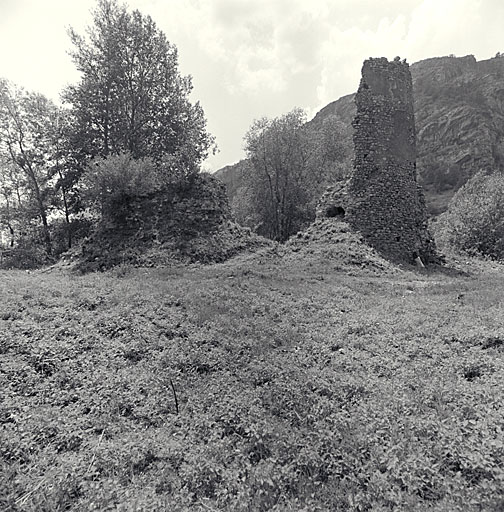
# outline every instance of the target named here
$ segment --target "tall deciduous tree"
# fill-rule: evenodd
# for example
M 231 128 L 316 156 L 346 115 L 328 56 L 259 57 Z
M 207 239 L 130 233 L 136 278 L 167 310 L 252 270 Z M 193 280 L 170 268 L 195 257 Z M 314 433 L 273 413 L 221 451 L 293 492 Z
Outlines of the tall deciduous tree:
M 4 232 L 8 230 L 8 246 L 14 247 L 16 236 L 24 223 L 23 207 L 24 207 L 22 198 L 26 189 L 25 178 L 16 166 L 12 164 L 6 155 L 0 155 L 0 226 Z
M 248 218 L 258 233 L 278 241 L 285 241 L 291 235 L 303 227 L 313 219 L 316 202 L 326 183 L 341 173 L 337 163 L 344 158 L 347 149 L 337 135 L 339 127 L 329 120 L 320 127 L 315 129 L 306 125 L 305 113 L 300 109 L 295 109 L 285 115 L 274 119 L 263 118 L 254 122 L 245 137 L 245 147 L 250 164 L 245 175 L 246 186 L 242 193 L 241 199 L 247 205 L 238 217 Z
M 40 221 L 45 247 L 48 254 L 52 254 L 52 244 L 48 220 L 48 212 L 50 205 L 53 188 L 51 167 L 53 162 L 51 153 L 52 143 L 51 134 L 57 108 L 46 98 L 39 94 L 29 93 L 2 80 L 0 84 L 0 153 L 6 166 L 4 170 L 4 180 L 11 183 L 4 190 L 4 198 L 17 189 L 17 200 L 21 205 L 23 195 L 26 199 L 25 211 L 31 211 Z M 9 170 L 8 177 L 5 173 Z
M 192 169 L 204 159 L 213 145 L 213 138 L 206 132 L 206 122 L 202 109 L 197 102 L 194 106 L 189 100 L 189 94 L 192 88 L 190 77 L 181 76 L 178 70 L 178 56 L 176 47 L 170 43 L 149 16 L 145 16 L 136 10 L 131 13 L 115 0 L 99 0 L 87 38 L 69 30 L 74 49 L 71 55 L 82 77 L 78 84 L 67 88 L 63 97 L 71 106 L 73 117 L 73 137 L 72 144 L 83 159 L 127 152 L 135 158 L 149 157 L 158 162 L 168 158 L 172 165 Z

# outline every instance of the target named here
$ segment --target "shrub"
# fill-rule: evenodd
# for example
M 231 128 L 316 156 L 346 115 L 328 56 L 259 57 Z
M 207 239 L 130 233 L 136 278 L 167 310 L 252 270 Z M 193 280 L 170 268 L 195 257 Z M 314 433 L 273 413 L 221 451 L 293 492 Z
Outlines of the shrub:
M 136 160 L 128 153 L 123 153 L 118 155 L 110 156 L 106 158 L 99 157 L 94 159 L 89 166 L 84 181 L 84 194 L 86 202 L 101 211 L 102 215 L 112 215 L 116 206 L 129 197 L 145 195 L 160 189 L 162 185 L 162 181 L 159 169 L 151 159 L 147 158 Z
M 438 243 L 444 250 L 450 249 L 472 255 L 480 255 L 489 257 L 493 259 L 501 259 L 504 255 L 504 176 L 499 174 L 485 175 L 479 172 L 457 192 L 451 201 L 447 212 L 440 216 L 434 227 Z
M 69 246 L 73 247 L 89 235 L 93 227 L 93 218 L 86 215 L 86 212 L 80 212 L 71 219 L 70 223 L 68 223 L 63 219 L 54 220 L 51 226 L 51 233 L 53 244 L 53 253 L 55 256 L 59 256 L 68 250 Z
M 43 234 L 41 229 L 37 226 L 29 225 L 23 235 L 19 238 L 15 247 L 11 247 L 4 249 L 0 249 L 0 268 L 5 269 L 33 269 L 53 262 L 52 257 L 48 255 L 43 243 Z

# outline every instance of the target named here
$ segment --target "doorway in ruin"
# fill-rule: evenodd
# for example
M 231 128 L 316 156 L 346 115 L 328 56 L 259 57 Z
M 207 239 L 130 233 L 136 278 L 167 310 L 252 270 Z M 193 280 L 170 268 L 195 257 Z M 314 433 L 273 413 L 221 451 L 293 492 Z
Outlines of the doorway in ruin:
M 332 205 L 327 208 L 326 213 L 326 217 L 331 218 L 339 218 L 343 219 L 345 216 L 345 211 L 343 207 L 339 206 Z

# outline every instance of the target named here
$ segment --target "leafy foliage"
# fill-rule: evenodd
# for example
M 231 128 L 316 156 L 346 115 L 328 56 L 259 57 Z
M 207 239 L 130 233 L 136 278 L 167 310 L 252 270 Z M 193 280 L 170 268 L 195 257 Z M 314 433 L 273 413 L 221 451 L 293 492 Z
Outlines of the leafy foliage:
M 410 511 L 500 511 L 503 505 L 504 455 L 501 402 L 503 391 L 502 269 L 484 265 L 472 276 L 398 272 L 378 277 L 365 273 L 327 272 L 328 259 L 279 260 L 274 254 L 262 253 L 254 257 L 214 266 L 139 270 L 124 266 L 108 273 L 79 276 L 62 272 L 3 272 L 0 281 L 2 287 L 0 397 L 0 508 L 7 510 L 192 510 L 267 511 L 271 510 Z
M 316 202 L 327 183 L 343 175 L 337 163 L 343 160 L 348 151 L 342 139 L 342 126 L 333 118 L 327 118 L 318 130 L 307 127 L 305 113 L 300 109 L 295 109 L 286 115 L 273 119 L 264 118 L 254 122 L 245 137 L 245 145 L 249 161 L 244 175 L 245 185 L 234 199 L 234 209 L 240 221 L 253 228 L 261 235 L 283 242 L 313 220 Z
M 83 193 L 89 205 L 96 204 L 101 215 L 114 215 L 114 209 L 126 199 L 133 196 L 142 196 L 160 190 L 162 183 L 162 178 L 159 170 L 152 159 L 146 158 L 136 161 L 128 152 L 118 155 L 110 156 L 106 158 L 100 157 L 95 158 L 89 165 L 83 181 Z
M 1 177 L 3 198 L 5 202 L 5 222 L 13 236 L 15 223 L 21 229 L 33 219 L 37 219 L 42 229 L 46 253 L 51 256 L 52 246 L 48 220 L 48 216 L 53 192 L 51 167 L 54 159 L 53 135 L 53 126 L 57 117 L 57 107 L 42 95 L 27 92 L 1 79 L 0 84 L 0 155 L 2 167 Z
M 72 57 L 83 78 L 78 84 L 68 87 L 64 94 L 65 100 L 71 105 L 72 125 L 74 132 L 72 143 L 84 155 L 89 157 L 130 152 L 134 158 L 150 157 L 159 162 L 166 155 L 174 155 L 181 166 L 191 168 L 200 163 L 206 156 L 213 143 L 213 139 L 206 131 L 206 122 L 200 104 L 191 105 L 188 97 L 192 87 L 190 77 L 181 76 L 178 70 L 178 57 L 177 48 L 169 42 L 150 17 L 142 15 L 139 11 L 128 12 L 127 8 L 114 0 L 99 0 L 94 15 L 93 24 L 88 30 L 89 35 L 87 39 L 70 29 L 70 35 L 74 48 Z
M 496 259 L 504 258 L 504 176 L 500 174 L 487 175 L 479 173 L 457 192 L 450 203 L 448 211 L 439 217 L 435 227 L 437 238 L 441 244 L 449 248 L 469 254 L 476 254 Z

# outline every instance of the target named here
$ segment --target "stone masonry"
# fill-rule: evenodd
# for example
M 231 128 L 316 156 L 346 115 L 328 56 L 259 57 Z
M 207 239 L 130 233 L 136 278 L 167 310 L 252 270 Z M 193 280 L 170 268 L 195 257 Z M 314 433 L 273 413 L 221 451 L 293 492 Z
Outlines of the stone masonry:
M 237 254 L 274 246 L 272 242 L 235 223 L 233 219 L 225 186 L 218 178 L 205 173 L 198 173 L 184 180 L 164 184 L 162 188 L 148 193 L 123 195 L 105 209 L 94 230 L 82 245 L 76 268 L 84 272 L 102 270 L 123 264 L 141 266 L 164 266 L 179 262 L 203 263 L 222 262 Z
M 357 113 L 353 122 L 355 155 L 353 174 L 347 183 L 331 187 L 323 197 L 319 206 L 318 217 L 342 217 L 356 230 L 360 232 L 367 243 L 391 260 L 412 263 L 419 255 L 426 264 L 438 260 L 434 243 L 427 229 L 427 217 L 423 193 L 416 180 L 416 137 L 414 120 L 412 83 L 409 65 L 398 58 L 391 62 L 384 58 L 374 58 L 364 61 L 361 81 L 356 97 Z

